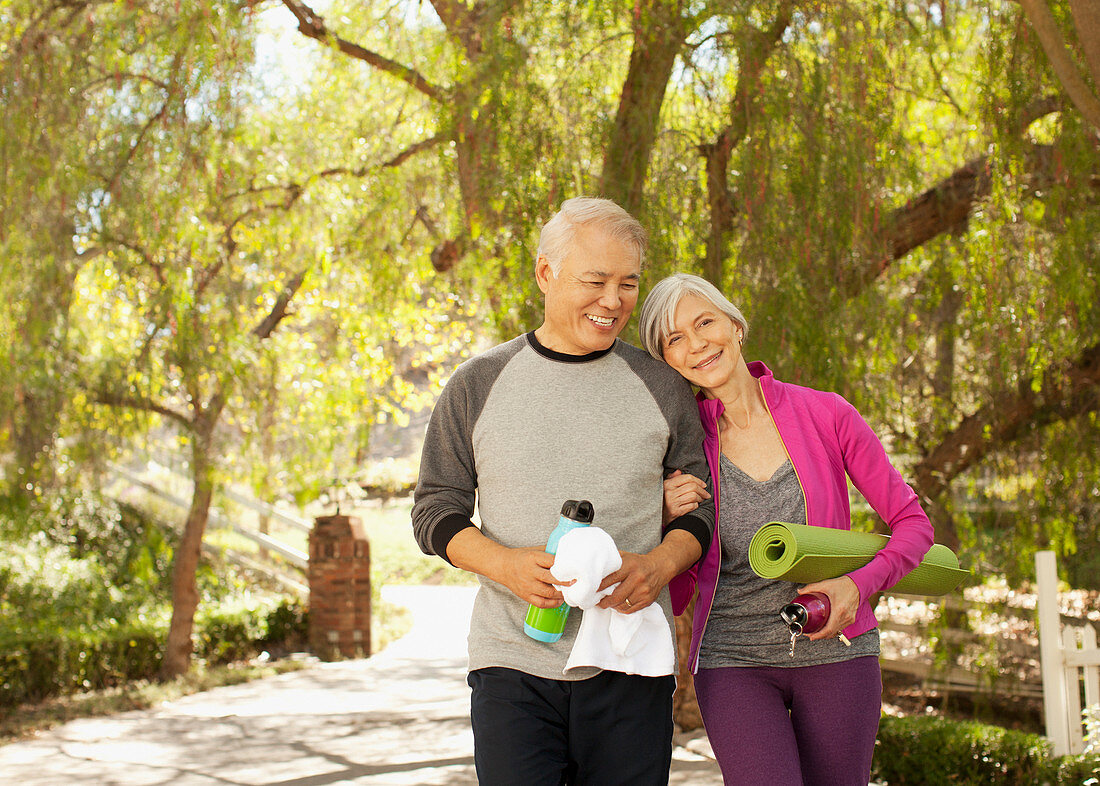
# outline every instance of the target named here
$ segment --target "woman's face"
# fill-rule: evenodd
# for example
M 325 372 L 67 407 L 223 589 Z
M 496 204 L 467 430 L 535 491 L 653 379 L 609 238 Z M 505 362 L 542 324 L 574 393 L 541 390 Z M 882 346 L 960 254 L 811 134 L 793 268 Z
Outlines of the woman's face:
M 705 389 L 714 389 L 722 386 L 732 378 L 741 357 L 740 347 L 741 327 L 707 300 L 694 295 L 685 295 L 676 307 L 672 330 L 663 340 L 662 348 L 665 361 L 691 383 Z

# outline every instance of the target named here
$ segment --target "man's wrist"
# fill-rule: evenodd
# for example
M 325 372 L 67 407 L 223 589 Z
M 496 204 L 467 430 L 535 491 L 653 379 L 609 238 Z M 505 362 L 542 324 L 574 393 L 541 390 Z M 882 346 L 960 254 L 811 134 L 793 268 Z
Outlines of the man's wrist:
M 697 561 L 701 555 L 701 546 L 693 534 L 685 530 L 674 530 L 667 533 L 663 541 L 650 554 L 660 560 L 659 576 L 666 584 Z
M 662 586 L 666 585 L 677 575 L 682 571 L 680 567 L 682 549 L 678 548 L 672 543 L 664 541 L 647 555 L 654 563 L 654 572 Z

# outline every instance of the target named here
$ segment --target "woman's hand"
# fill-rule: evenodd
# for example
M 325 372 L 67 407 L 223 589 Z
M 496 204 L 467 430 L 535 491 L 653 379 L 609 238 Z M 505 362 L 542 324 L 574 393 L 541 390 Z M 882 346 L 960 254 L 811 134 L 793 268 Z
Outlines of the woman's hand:
M 859 591 L 854 581 L 848 575 L 813 583 L 800 588 L 799 593 L 817 592 L 828 596 L 830 603 L 830 615 L 824 627 L 815 633 L 807 635 L 810 640 L 828 639 L 839 634 L 854 621 L 860 601 Z
M 707 490 L 706 483 L 691 474 L 685 474 L 677 469 L 664 480 L 664 495 L 662 517 L 662 524 L 666 525 L 680 516 L 690 512 L 698 507 L 701 502 L 711 498 L 711 494 Z

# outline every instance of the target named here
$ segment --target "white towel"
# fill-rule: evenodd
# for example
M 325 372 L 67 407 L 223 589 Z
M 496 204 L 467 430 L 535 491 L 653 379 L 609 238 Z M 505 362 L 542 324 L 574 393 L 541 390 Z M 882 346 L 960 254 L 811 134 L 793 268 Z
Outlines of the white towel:
M 623 614 L 615 609 L 601 609 L 597 605 L 602 598 L 611 594 L 617 585 L 612 585 L 602 591 L 597 588 L 605 577 L 621 567 L 622 561 L 614 541 L 606 531 L 593 526 L 575 528 L 560 539 L 551 573 L 559 581 L 576 580 L 572 586 L 559 587 L 569 605 L 584 609 L 578 634 L 563 673 L 575 668 L 592 666 L 611 671 L 646 676 L 661 676 L 675 673 L 675 658 L 672 634 L 662 609 L 656 602 L 633 614 Z

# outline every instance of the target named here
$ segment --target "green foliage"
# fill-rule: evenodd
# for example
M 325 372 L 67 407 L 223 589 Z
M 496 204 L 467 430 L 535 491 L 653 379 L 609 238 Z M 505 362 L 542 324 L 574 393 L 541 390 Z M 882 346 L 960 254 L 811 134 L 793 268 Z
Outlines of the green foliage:
M 170 552 L 157 526 L 126 506 L 120 506 L 86 492 L 59 499 L 28 514 L 26 504 L 20 497 L 0 520 L 0 660 L 0 706 L 11 706 L 60 694 L 104 688 L 158 675 L 170 614 L 167 589 Z M 244 591 L 231 577 L 206 564 L 201 571 L 200 586 L 207 603 L 195 624 L 195 654 L 212 665 L 254 656 L 263 650 L 299 648 L 307 638 L 307 612 L 300 603 L 261 593 Z
M 18 632 L 6 626 L 0 629 L 0 706 L 13 706 L 26 701 L 36 701 L 54 695 L 117 685 L 127 680 L 153 677 L 159 667 L 164 631 L 145 623 L 135 625 L 115 624 L 108 629 L 82 630 L 72 628 Z
M 93 555 L 101 579 L 111 585 L 121 588 L 131 584 L 147 587 L 157 592 L 167 590 L 171 552 L 161 530 L 137 509 L 77 486 L 63 488 L 30 504 L 18 497 L 7 499 L 8 515 L 0 518 L 0 532 L 4 537 L 19 540 L 43 537 L 47 543 L 66 549 L 71 560 L 78 561 Z
M 872 774 L 875 780 L 891 786 L 946 784 L 1016 784 L 1020 786 L 1086 784 L 1100 775 L 1100 758 L 1093 756 L 1053 757 L 1049 741 L 1040 736 L 972 722 L 957 722 L 935 717 L 882 717 L 877 739 Z
M 629 192 L 653 240 L 644 289 L 671 270 L 707 271 L 745 311 L 752 325 L 745 352 L 790 381 L 840 391 L 864 414 L 933 508 L 941 532 L 960 536 L 968 563 L 990 560 L 1014 580 L 1030 574 L 1034 548 L 1052 546 L 1074 584 L 1096 582 L 1100 490 L 1095 380 L 1087 369 L 1100 335 L 1095 130 L 1072 108 L 1017 3 L 909 4 L 904 3 L 730 4 L 485 3 L 327 2 L 321 10 L 330 32 L 374 55 L 301 36 L 287 6 L 220 0 L 75 4 L 0 1 L 0 183 L 0 432 L 0 471 L 6 492 L 42 502 L 52 486 L 79 485 L 133 442 L 195 450 L 191 469 L 216 482 L 248 485 L 262 498 L 316 499 L 335 479 L 360 477 L 375 424 L 403 421 L 429 405 L 457 362 L 488 343 L 538 326 L 542 300 L 531 274 L 539 227 L 565 197 Z M 131 526 L 122 510 L 69 531 L 55 515 L 51 543 L 117 545 L 107 576 L 163 576 L 165 548 Z M 644 70 L 658 59 L 644 44 L 658 39 L 673 55 L 668 73 Z M 920 205 L 948 208 L 962 195 L 959 216 L 912 213 Z M 640 183 L 609 155 L 646 165 Z M 625 125 L 629 110 L 649 98 L 654 111 Z M 1053 4 L 1061 25 L 1073 26 L 1064 2 Z M 925 231 L 913 247 L 895 253 L 895 243 Z M 277 328 L 261 337 L 265 318 L 281 315 Z M 298 280 L 285 312 L 273 311 Z

